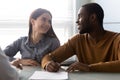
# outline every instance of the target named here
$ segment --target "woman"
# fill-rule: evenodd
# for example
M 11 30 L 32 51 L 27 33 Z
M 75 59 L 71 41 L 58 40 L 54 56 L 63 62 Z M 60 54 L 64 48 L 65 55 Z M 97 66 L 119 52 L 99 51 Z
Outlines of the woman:
M 27 37 L 22 37 L 15 41 L 4 49 L 5 54 L 10 57 L 11 60 L 13 60 L 13 58 L 17 53 L 19 50 L 22 57 L 19 62 L 23 65 L 35 66 L 40 64 L 41 60 L 42 59 L 45 54 L 46 56 L 46 54 L 51 52 L 60 46 L 60 43 L 56 35 L 53 30 L 52 25 L 52 16 L 50 12 L 48 10 L 39 8 L 32 12 L 32 13 L 29 19 L 29 33 Z

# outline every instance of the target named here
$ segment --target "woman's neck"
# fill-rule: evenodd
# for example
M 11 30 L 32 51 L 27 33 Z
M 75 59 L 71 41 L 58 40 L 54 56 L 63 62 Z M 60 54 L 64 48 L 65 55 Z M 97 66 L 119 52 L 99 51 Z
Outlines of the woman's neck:
M 43 35 L 43 34 L 36 33 L 32 33 L 31 38 L 32 43 L 35 44 L 37 43 L 42 39 Z

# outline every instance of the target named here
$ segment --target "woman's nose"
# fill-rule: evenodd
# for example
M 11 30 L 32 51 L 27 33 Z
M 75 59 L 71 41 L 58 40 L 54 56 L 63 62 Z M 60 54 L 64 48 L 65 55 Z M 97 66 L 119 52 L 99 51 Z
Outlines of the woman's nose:
M 48 22 L 44 23 L 48 26 L 52 25 Z

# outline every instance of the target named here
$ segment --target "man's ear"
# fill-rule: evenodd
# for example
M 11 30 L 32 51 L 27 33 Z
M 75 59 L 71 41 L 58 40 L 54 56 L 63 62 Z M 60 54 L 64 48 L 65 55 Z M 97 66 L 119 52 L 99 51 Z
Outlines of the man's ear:
M 96 22 L 97 19 L 96 14 L 92 14 L 90 17 L 90 19 L 92 22 Z

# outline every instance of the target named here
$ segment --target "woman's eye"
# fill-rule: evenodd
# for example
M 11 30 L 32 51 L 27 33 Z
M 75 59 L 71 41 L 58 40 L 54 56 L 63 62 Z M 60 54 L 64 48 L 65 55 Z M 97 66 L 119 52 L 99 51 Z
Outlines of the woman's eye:
M 51 24 L 51 20 L 47 21 Z
M 44 22 L 47 22 L 51 24 L 51 20 L 49 20 L 43 17 L 41 20 Z
M 46 21 L 46 19 L 44 18 L 42 18 L 42 21 Z

